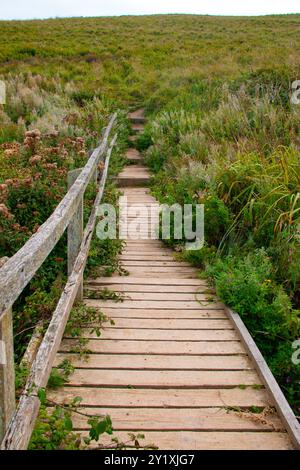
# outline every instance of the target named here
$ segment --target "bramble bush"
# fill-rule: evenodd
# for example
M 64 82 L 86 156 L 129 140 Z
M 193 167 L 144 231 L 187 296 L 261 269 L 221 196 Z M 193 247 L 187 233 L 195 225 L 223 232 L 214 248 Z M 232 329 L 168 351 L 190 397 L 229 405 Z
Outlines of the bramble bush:
M 87 162 L 90 150 L 97 146 L 101 135 L 101 130 L 107 121 L 112 110 L 110 103 L 88 94 L 82 94 L 71 82 L 64 86 L 61 80 L 48 79 L 43 76 L 28 73 L 6 76 L 7 92 L 7 105 L 1 109 L 0 118 L 2 142 L 0 148 L 0 258 L 6 256 L 11 257 L 33 235 L 52 213 L 67 192 L 67 172 L 73 169 L 83 167 Z M 15 306 L 14 320 L 16 361 L 20 359 L 35 327 L 39 320 L 44 320 L 46 326 L 58 300 L 66 277 L 66 233 L 64 235 L 18 300 Z M 118 144 L 112 155 L 110 173 L 110 179 L 121 169 L 124 162 L 122 155 L 127 144 L 128 124 L 124 113 L 119 112 L 118 127 Z M 86 223 L 95 195 L 95 185 L 90 183 L 85 193 L 84 218 Z M 111 256 L 107 262 L 112 264 L 118 250 L 99 243 L 104 254 L 110 250 Z M 104 256 L 98 257 L 96 261 L 99 266 L 105 262 Z M 109 194 L 118 193 L 110 182 Z

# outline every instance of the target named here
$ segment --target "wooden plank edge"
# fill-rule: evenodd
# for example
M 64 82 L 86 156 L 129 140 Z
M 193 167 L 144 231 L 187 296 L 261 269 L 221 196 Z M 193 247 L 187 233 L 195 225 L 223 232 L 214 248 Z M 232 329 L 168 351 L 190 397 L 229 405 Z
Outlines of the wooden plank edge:
M 266 362 L 244 323 L 241 318 L 240 315 L 233 311 L 228 307 L 225 306 L 225 310 L 235 327 L 240 338 L 254 364 L 256 370 L 273 400 L 276 409 L 283 422 L 290 437 L 296 449 L 300 451 L 300 425 L 289 404 L 279 386 Z

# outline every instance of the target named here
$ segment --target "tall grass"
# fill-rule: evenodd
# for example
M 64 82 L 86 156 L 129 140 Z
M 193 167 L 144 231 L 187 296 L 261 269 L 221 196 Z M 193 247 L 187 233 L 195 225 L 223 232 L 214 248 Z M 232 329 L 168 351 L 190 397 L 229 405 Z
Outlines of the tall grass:
M 153 191 L 162 202 L 201 203 L 205 204 L 205 248 L 199 251 L 186 253 L 185 257 L 204 269 L 216 287 L 219 296 L 242 315 L 296 412 L 300 405 L 299 395 L 300 367 L 292 363 L 292 343 L 300 334 L 300 203 L 299 108 L 291 106 L 286 97 L 290 91 L 283 86 L 266 79 L 266 72 L 261 72 L 261 90 L 256 89 L 257 74 L 250 76 L 242 85 L 239 81 L 230 81 L 226 84 L 218 87 L 218 104 L 215 99 L 210 109 L 197 110 L 194 106 L 195 93 L 186 94 L 183 106 L 179 107 L 177 99 L 155 117 L 146 131 L 150 145 L 146 152 L 146 160 L 156 173 Z M 203 86 L 199 94 L 206 95 L 212 85 L 208 81 L 206 90 Z

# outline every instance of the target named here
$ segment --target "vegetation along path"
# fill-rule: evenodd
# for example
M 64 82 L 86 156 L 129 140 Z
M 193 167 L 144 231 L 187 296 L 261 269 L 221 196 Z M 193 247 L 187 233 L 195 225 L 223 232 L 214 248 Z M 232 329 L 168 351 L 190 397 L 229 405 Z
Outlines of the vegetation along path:
M 89 339 L 88 347 L 90 353 L 87 359 L 72 352 L 74 340 L 68 337 L 64 338 L 56 359 L 57 364 L 67 357 L 76 368 L 65 387 L 49 393 L 56 402 L 64 403 L 77 396 L 82 397 L 82 410 L 90 414 L 110 414 L 115 434 L 124 442 L 129 432 L 145 434 L 144 445 L 154 445 L 162 449 L 291 449 L 297 443 L 286 421 L 293 427 L 294 418 L 268 369 L 240 320 L 214 297 L 204 280 L 199 279 L 196 269 L 187 263 L 176 261 L 171 250 L 160 241 L 145 238 L 149 232 L 146 223 L 151 215 L 142 216 L 128 213 L 128 222 L 144 222 L 140 240 L 128 239 L 121 256 L 121 262 L 129 276 L 114 275 L 87 281 L 85 287 L 96 294 L 84 300 L 87 305 L 100 309 L 109 317 L 100 338 L 86 330 L 85 337 Z M 157 215 L 159 208 L 147 185 L 150 176 L 137 149 L 131 148 L 127 152 L 128 164 L 118 178 L 118 183 L 129 204 L 143 204 L 152 208 L 152 214 Z M 142 131 L 144 119 L 142 111 L 129 114 L 134 133 Z M 109 290 L 115 292 L 123 301 L 97 299 L 97 293 Z M 73 426 L 84 434 L 88 430 L 85 419 L 76 413 Z

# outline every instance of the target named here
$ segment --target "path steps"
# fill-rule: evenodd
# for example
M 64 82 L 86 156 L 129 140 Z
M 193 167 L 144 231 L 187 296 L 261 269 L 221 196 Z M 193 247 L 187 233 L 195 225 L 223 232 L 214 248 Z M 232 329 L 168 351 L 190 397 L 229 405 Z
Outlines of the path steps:
M 141 156 L 139 152 L 137 150 L 133 148 L 129 148 L 126 153 L 126 157 L 128 161 L 129 164 L 135 164 L 133 163 L 141 162 Z
M 131 223 L 140 223 L 142 228 L 139 239 L 128 239 L 121 257 L 122 265 L 130 275 L 86 280 L 85 287 L 96 292 L 109 289 L 125 297 L 122 303 L 109 300 L 85 299 L 86 305 L 101 309 L 115 324 L 107 323 L 100 338 L 86 329 L 83 336 L 90 340 L 87 347 L 91 352 L 87 360 L 71 352 L 76 342 L 70 337 L 64 338 L 56 359 L 57 364 L 67 357 L 76 368 L 68 384 L 59 390 L 47 394 L 57 402 L 65 402 L 77 396 L 82 396 L 82 411 L 93 415 L 108 414 L 112 417 L 114 433 L 120 440 L 128 441 L 128 432 L 145 433 L 145 439 L 139 442 L 143 445 L 153 444 L 161 449 L 198 450 L 237 449 L 293 449 L 292 444 L 277 413 L 271 408 L 273 404 L 222 305 L 204 281 L 198 277 L 198 270 L 174 258 L 172 250 L 165 247 L 160 241 L 146 239 L 151 229 L 149 222 L 150 212 L 136 214 L 134 210 L 127 215 L 130 236 L 135 235 Z M 150 175 L 137 150 L 129 149 L 126 155 L 131 164 L 118 175 L 118 184 L 130 204 L 135 204 L 134 209 L 144 204 L 148 208 L 152 208 L 152 219 L 156 218 L 160 208 L 147 187 Z M 74 427 L 84 435 L 89 431 L 85 420 L 79 415 L 74 415 Z M 129 115 L 133 124 L 144 124 L 143 109 Z M 270 410 L 264 415 L 251 412 L 255 406 Z M 105 435 L 100 442 L 109 444 L 111 438 Z

